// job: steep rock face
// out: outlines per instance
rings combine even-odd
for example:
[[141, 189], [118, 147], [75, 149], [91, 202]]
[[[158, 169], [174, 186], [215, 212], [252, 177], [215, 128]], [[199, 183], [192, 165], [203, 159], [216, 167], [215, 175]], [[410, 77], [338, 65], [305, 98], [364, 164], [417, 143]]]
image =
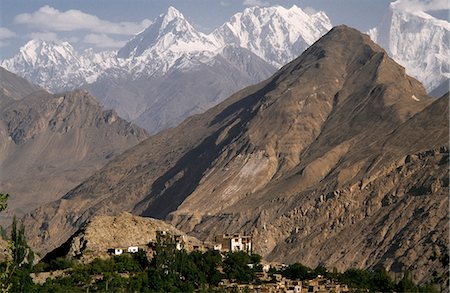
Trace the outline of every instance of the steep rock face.
[[[105, 164], [112, 158], [126, 149], [135, 145], [147, 137], [147, 132], [123, 120], [113, 110], [104, 111], [93, 96], [84, 91], [69, 92], [57, 95], [53, 95], [41, 90], [30, 94], [18, 100], [10, 100], [0, 111], [0, 140], [1, 144], [0, 155], [0, 187], [3, 193], [10, 193], [9, 208], [1, 216], [3, 224], [14, 214], [22, 215], [42, 204], [54, 200], [63, 195]], [[2, 96], [2, 101], [8, 98]], [[22, 92], [16, 92], [20, 96]]]
[[[24, 218], [32, 245], [44, 252], [59, 246], [95, 214], [113, 214], [126, 210], [137, 214], [165, 219], [200, 239], [209, 239], [217, 233], [245, 231], [253, 234], [255, 250], [272, 260], [293, 262], [298, 261], [313, 266], [322, 263], [344, 269], [351, 266], [368, 267], [384, 266], [393, 270], [413, 269], [419, 281], [428, 278], [435, 266], [424, 261], [429, 249], [447, 244], [446, 229], [442, 224], [447, 221], [446, 208], [448, 201], [443, 192], [448, 186], [443, 167], [448, 157], [448, 107], [441, 106], [447, 102], [445, 97], [433, 102], [419, 82], [412, 78], [366, 35], [344, 25], [333, 29], [295, 60], [285, 66], [268, 80], [239, 92], [205, 113], [191, 117], [176, 128], [163, 131], [124, 153], [58, 201], [41, 207]], [[415, 228], [422, 230], [421, 235], [437, 235], [430, 238], [416, 239]], [[403, 208], [406, 212], [396, 222], [395, 218]], [[383, 241], [384, 235], [395, 242]], [[415, 269], [416, 262], [424, 265]]]
[[450, 22], [438, 19], [422, 11], [410, 10], [398, 1], [390, 3], [390, 11], [381, 24], [369, 31], [371, 38], [385, 49], [395, 61], [404, 66], [409, 74], [418, 79], [422, 82], [429, 92], [450, 78]]

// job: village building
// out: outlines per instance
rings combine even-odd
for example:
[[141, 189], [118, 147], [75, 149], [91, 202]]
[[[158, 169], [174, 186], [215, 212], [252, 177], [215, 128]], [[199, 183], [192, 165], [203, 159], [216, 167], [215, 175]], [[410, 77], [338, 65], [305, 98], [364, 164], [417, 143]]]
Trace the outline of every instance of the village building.
[[137, 253], [139, 250], [138, 246], [131, 246], [127, 248], [127, 252], [130, 253]]
[[121, 247], [111, 248], [106, 251], [111, 255], [121, 255], [124, 253], [135, 253], [139, 252], [139, 246], [131, 246], [127, 247]]
[[217, 244], [217, 247], [220, 247], [220, 250], [226, 252], [230, 252], [243, 251], [248, 253], [252, 253], [252, 237], [248, 235], [234, 234], [223, 234], [221, 235], [215, 236], [214, 240]]

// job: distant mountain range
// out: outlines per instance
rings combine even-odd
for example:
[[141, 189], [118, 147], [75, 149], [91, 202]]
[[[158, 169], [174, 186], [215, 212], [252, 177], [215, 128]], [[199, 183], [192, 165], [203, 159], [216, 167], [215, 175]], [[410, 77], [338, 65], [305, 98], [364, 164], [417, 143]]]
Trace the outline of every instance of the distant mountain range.
[[[324, 11], [309, 15], [295, 5], [288, 9], [281, 7], [252, 7], [236, 14], [209, 34], [205, 34], [195, 29], [178, 10], [172, 7], [155, 19], [149, 27], [135, 36], [121, 50], [97, 53], [91, 50], [78, 53], [69, 43], [55, 44], [33, 39], [25, 45], [16, 56], [1, 62], [3, 67], [53, 92], [83, 88], [95, 95], [106, 108], [115, 109], [120, 116], [133, 122], [153, 133], [176, 125], [188, 116], [205, 111], [239, 89], [267, 78], [283, 65], [296, 57], [332, 27], [330, 21]], [[394, 60], [406, 67], [408, 73], [423, 82], [428, 92], [440, 87], [434, 94], [439, 95], [446, 91], [450, 74], [449, 23], [443, 20], [439, 20], [424, 12], [411, 12], [402, 10], [392, 2], [390, 12], [377, 27], [369, 31], [371, 38], [382, 46]]]
[[0, 67], [0, 191], [11, 194], [8, 210], [0, 214], [0, 225], [8, 223], [14, 214], [19, 217], [43, 204], [59, 198], [88, 177], [117, 155], [148, 137], [146, 131], [121, 118], [112, 110], [104, 110], [94, 98], [85, 91], [79, 90], [57, 94], [51, 94], [8, 71]]
[[389, 57], [386, 52], [366, 35], [346, 26], [338, 26], [331, 30], [306, 50], [301, 56], [284, 66], [267, 80], [241, 90], [202, 114], [192, 116], [176, 127], [162, 131], [116, 157], [100, 170], [58, 200], [40, 207], [23, 218], [30, 244], [42, 255], [66, 242], [96, 215], [116, 215], [124, 211], [138, 215], [166, 220], [181, 230], [201, 240], [211, 240], [215, 234], [244, 232], [252, 234], [254, 250], [273, 262], [301, 262], [311, 267], [319, 265], [342, 270], [349, 268], [384, 268], [393, 272], [412, 271], [416, 282], [430, 280], [434, 271], [438, 274], [448, 271], [448, 265], [432, 260], [432, 255], [448, 249], [448, 140], [448, 95], [437, 99], [428, 96], [422, 84], [405, 73], [405, 69]]
[[32, 40], [24, 46], [16, 56], [2, 62], [2, 66], [36, 83], [53, 92], [81, 87], [87, 89], [99, 98], [100, 102], [108, 108], [113, 108], [122, 116], [144, 127], [152, 133], [177, 124], [190, 115], [204, 111], [239, 89], [267, 78], [279, 67], [297, 56], [310, 45], [331, 28], [331, 23], [323, 11], [312, 15], [305, 14], [297, 5], [288, 9], [281, 7], [248, 8], [232, 17], [229, 21], [207, 35], [196, 30], [179, 11], [170, 6], [166, 13], [157, 17], [148, 28], [138, 34], [117, 52], [107, 52], [95, 53], [91, 50], [82, 53], [76, 52], [69, 43], [55, 44], [37, 40]]

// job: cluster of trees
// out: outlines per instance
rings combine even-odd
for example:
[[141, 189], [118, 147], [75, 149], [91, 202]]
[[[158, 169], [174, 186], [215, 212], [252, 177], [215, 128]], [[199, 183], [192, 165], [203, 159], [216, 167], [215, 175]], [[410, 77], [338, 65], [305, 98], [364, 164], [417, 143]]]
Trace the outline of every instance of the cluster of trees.
[[[223, 258], [219, 252], [215, 251], [200, 252], [196, 251], [189, 253], [184, 250], [177, 250], [174, 242], [160, 239], [156, 243], [154, 256], [149, 260], [143, 250], [136, 254], [115, 256], [109, 259], [97, 259], [88, 264], [82, 264], [62, 258], [53, 260], [49, 263], [35, 266], [34, 271], [59, 270], [68, 269], [64, 275], [55, 279], [49, 279], [42, 285], [35, 285], [28, 291], [49, 292], [63, 292], [67, 291], [76, 292], [180, 292], [209, 291], [218, 291], [217, 286], [222, 279], [227, 279], [240, 283], [256, 283], [260, 282], [256, 277], [256, 272], [262, 271], [261, 258], [257, 253], [250, 255], [244, 252], [227, 253]], [[321, 275], [328, 279], [348, 285], [357, 292], [440, 292], [431, 284], [417, 286], [413, 281], [410, 273], [405, 273], [402, 279], [397, 282], [392, 279], [384, 269], [372, 271], [357, 269], [350, 269], [340, 274], [337, 270], [330, 272], [324, 267], [319, 266], [314, 269], [309, 268], [299, 263], [294, 263], [280, 270], [273, 269], [269, 270], [269, 275], [282, 274], [285, 278], [300, 280], [311, 280]]]
[[342, 273], [339, 273], [336, 269], [329, 273], [326, 268], [319, 266], [314, 270], [299, 263], [295, 263], [282, 270], [281, 273], [284, 277], [291, 279], [308, 280], [316, 278], [318, 275], [322, 275], [327, 279], [334, 280], [342, 284], [346, 284], [357, 291], [372, 292], [406, 292], [410, 293], [429, 292], [427, 293], [439, 292], [438, 288], [431, 282], [421, 286], [416, 285], [413, 281], [410, 272], [405, 272], [401, 280], [397, 282], [390, 277], [386, 270], [382, 269], [378, 269], [373, 271], [358, 269], [349, 269]]
[[149, 260], [143, 251], [133, 254], [114, 256], [108, 259], [96, 259], [88, 264], [83, 264], [66, 260], [62, 258], [53, 260], [47, 264], [38, 264], [33, 271], [66, 270], [63, 276], [53, 279], [49, 279], [42, 285], [36, 285], [28, 291], [49, 292], [131, 292], [191, 292], [201, 290], [211, 290], [216, 287], [223, 278], [233, 279], [238, 282], [253, 282], [256, 278], [256, 271], [261, 269], [260, 261], [261, 257], [257, 255], [250, 255], [243, 252], [227, 253], [223, 259], [218, 251], [210, 251], [202, 252], [196, 251], [189, 253], [184, 250], [178, 250], [175, 243], [169, 238], [158, 238], [156, 243], [154, 256]]
[[11, 229], [11, 237], [8, 242], [8, 255], [6, 261], [0, 263], [0, 292], [27, 292], [27, 289], [31, 287], [33, 283], [30, 274], [33, 265], [34, 257], [34, 253], [27, 244], [25, 236], [25, 229], [22, 223], [18, 229], [16, 218], [14, 218]]
[[[149, 259], [144, 251], [133, 254], [115, 256], [108, 259], [95, 259], [92, 263], [85, 264], [64, 258], [54, 259], [47, 263], [42, 262], [33, 266], [34, 254], [27, 244], [25, 237], [25, 230], [23, 224], [19, 228], [14, 218], [9, 241], [9, 252], [11, 257], [5, 262], [0, 264], [0, 292], [171, 292], [220, 291], [217, 287], [221, 279], [228, 279], [238, 283], [257, 283], [262, 282], [256, 278], [256, 273], [262, 271], [261, 256], [242, 252], [227, 253], [223, 256], [217, 251], [200, 252], [196, 251], [189, 253], [185, 250], [178, 250], [174, 238], [170, 235], [158, 234], [154, 249], [153, 256]], [[417, 286], [412, 280], [411, 274], [405, 273], [400, 281], [394, 281], [385, 270], [370, 271], [357, 269], [350, 269], [342, 273], [334, 269], [332, 273], [322, 266], [311, 269], [299, 263], [295, 263], [279, 270], [271, 268], [268, 275], [280, 274], [289, 279], [305, 280], [315, 279], [318, 275], [348, 285], [357, 291], [372, 292], [440, 292], [431, 284]], [[34, 284], [29, 274], [49, 271], [61, 271], [60, 277], [49, 278], [42, 284]], [[431, 261], [439, 261], [448, 266], [448, 252], [433, 255]], [[6, 201], [9, 195], [0, 194], [0, 211], [6, 208]], [[437, 280], [443, 276], [436, 276]]]

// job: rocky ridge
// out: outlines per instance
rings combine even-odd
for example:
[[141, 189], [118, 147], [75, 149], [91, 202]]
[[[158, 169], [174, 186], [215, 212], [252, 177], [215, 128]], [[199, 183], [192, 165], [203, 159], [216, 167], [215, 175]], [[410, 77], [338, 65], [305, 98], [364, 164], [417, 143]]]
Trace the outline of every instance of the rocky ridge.
[[391, 271], [412, 270], [419, 281], [429, 278], [434, 270], [442, 270], [437, 264], [427, 262], [427, 257], [433, 250], [448, 244], [447, 211], [448, 113], [448, 96], [436, 100], [426, 95], [424, 87], [416, 80], [406, 75], [404, 68], [393, 61], [384, 50], [370, 40], [368, 36], [346, 26], [337, 26], [295, 60], [286, 65], [266, 81], [242, 90], [203, 114], [193, 116], [175, 128], [159, 133], [124, 153], [67, 194], [60, 200], [41, 207], [24, 218], [32, 245], [46, 252], [62, 244], [93, 216], [105, 214], [113, 215], [122, 211], [164, 219], [199, 239], [206, 240], [219, 233], [247, 232], [253, 234], [255, 250], [271, 260], [291, 262], [298, 261], [310, 266], [321, 264], [342, 269], [351, 267], [374, 268], [382, 266]]
[[2, 69], [2, 80], [3, 92], [11, 93], [15, 99], [2, 95], [0, 102], [2, 106], [0, 113], [0, 187], [3, 193], [10, 193], [9, 208], [1, 214], [2, 224], [6, 224], [13, 214], [20, 216], [42, 204], [55, 200], [77, 185], [121, 152], [147, 138], [146, 131], [122, 119], [112, 110], [103, 110], [93, 96], [82, 90], [53, 95], [37, 87], [29, 85], [30, 90], [27, 95], [22, 91], [14, 92], [10, 90], [17, 83], [24, 83], [24, 80]]

